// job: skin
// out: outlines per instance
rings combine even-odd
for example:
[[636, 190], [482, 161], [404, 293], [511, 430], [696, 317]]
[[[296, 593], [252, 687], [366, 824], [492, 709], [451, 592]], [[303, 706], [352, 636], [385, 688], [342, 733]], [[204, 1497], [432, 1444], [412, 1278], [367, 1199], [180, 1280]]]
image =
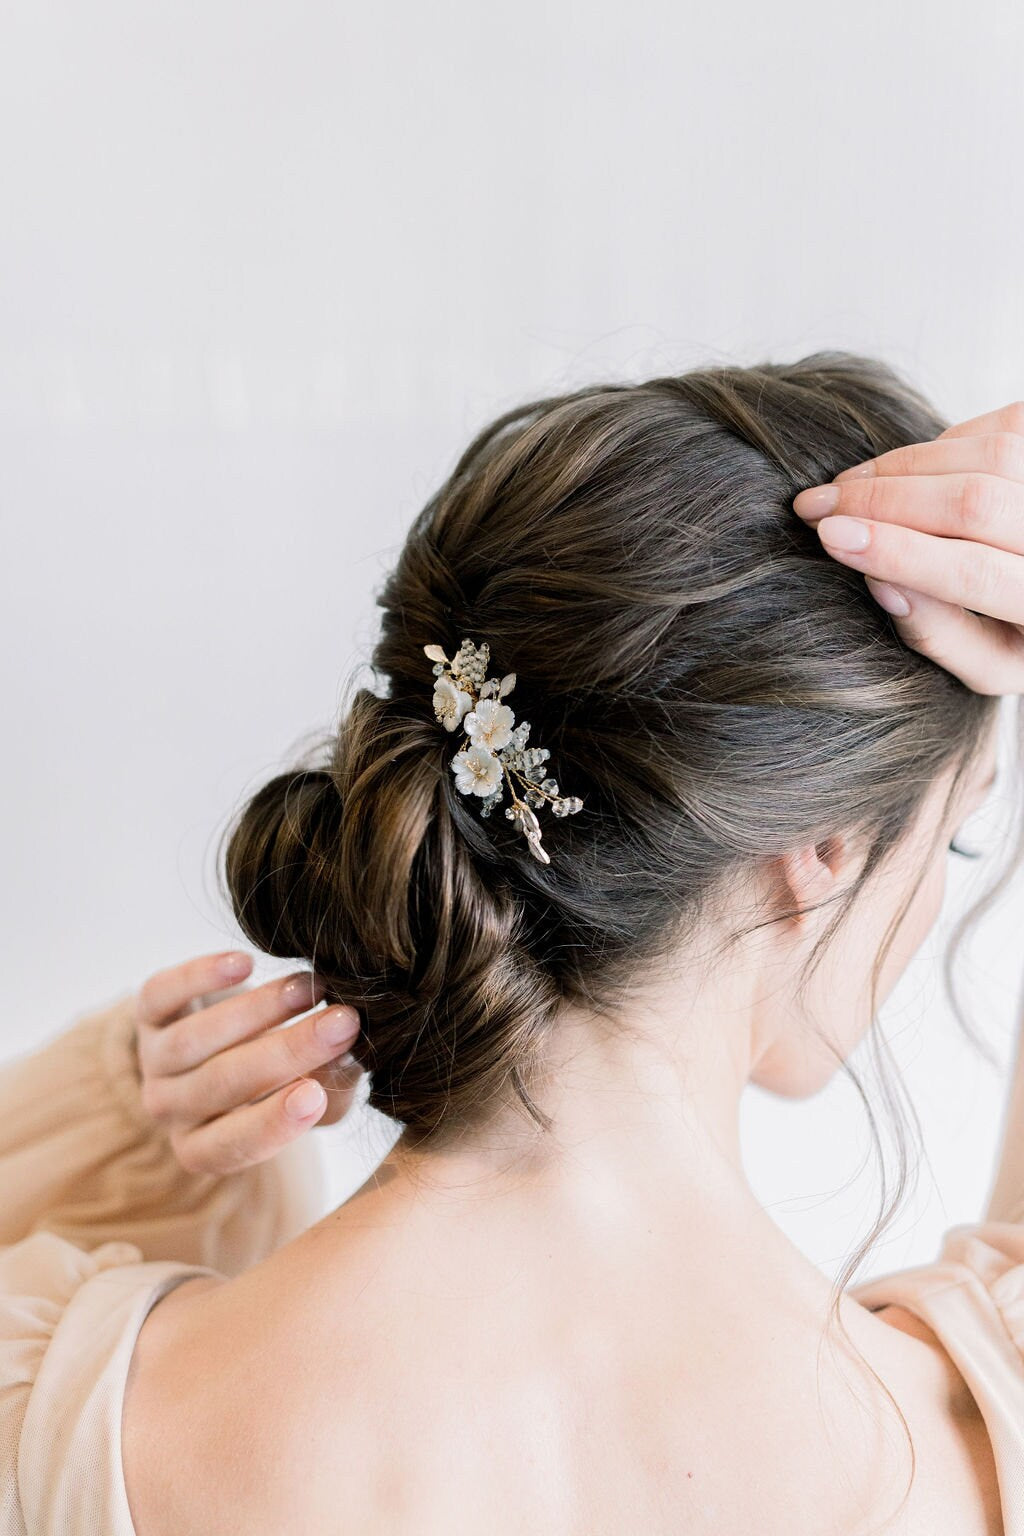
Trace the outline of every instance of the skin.
[[[418, 1154], [400, 1141], [359, 1192], [291, 1243], [233, 1280], [202, 1278], [180, 1285], [150, 1312], [139, 1335], [126, 1394], [122, 1441], [126, 1484], [139, 1536], [192, 1532], [548, 1532], [865, 1533], [898, 1506], [911, 1471], [903, 1433], [886, 1396], [837, 1345], [820, 1354], [830, 1286], [765, 1213], [745, 1177], [739, 1143], [739, 1102], [749, 1081], [796, 1098], [818, 1092], [870, 1025], [869, 1005], [848, 978], [867, 975], [886, 929], [921, 876], [880, 979], [884, 999], [933, 924], [943, 897], [948, 842], [989, 791], [995, 766], [994, 734], [948, 805], [949, 775], [932, 786], [919, 816], [843, 926], [804, 995], [794, 983], [831, 912], [814, 909], [855, 879], [864, 850], [843, 835], [775, 859], [708, 916], [704, 934], [636, 989], [623, 1032], [579, 1011], [566, 1011], [537, 1098], [556, 1124], [546, 1139], [510, 1107], [447, 1152]], [[1019, 403], [872, 462], [875, 473], [838, 480], [839, 508], [817, 524], [825, 548], [841, 517], [868, 520], [867, 549], [835, 554], [870, 575], [876, 595], [893, 604], [886, 583], [907, 593], [909, 613], [895, 620], [907, 641], [985, 691], [1018, 692], [1024, 683], [1024, 550], [985, 540], [1014, 539], [1010, 506], [1024, 529], [1024, 408]], [[289, 1119], [284, 1102], [298, 1080], [326, 1081], [333, 1119], [348, 1107], [353, 1083], [336, 1077], [346, 1044], [321, 1041], [316, 1014], [282, 996], [282, 983], [227, 994], [219, 956], [201, 956], [153, 975], [139, 991], [138, 1038], [142, 1094], [189, 1170], [222, 1173], [265, 1158], [327, 1115]], [[919, 1462], [900, 1532], [989, 1536], [1000, 1528], [993, 1458], [976, 1403], [928, 1327], [896, 1306], [872, 1315], [847, 1293], [839, 1312], [855, 1344], [896, 1397], [912, 1431]], [[726, 966], [707, 967], [698, 956], [771, 905], [802, 910], [741, 939]]]

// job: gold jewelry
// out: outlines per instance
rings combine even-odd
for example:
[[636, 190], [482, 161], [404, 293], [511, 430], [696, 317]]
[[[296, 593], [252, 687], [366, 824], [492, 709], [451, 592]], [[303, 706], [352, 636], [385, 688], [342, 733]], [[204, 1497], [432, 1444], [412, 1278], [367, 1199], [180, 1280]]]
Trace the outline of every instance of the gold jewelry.
[[[516, 673], [488, 679], [489, 644], [475, 645], [465, 638], [454, 658], [449, 659], [439, 645], [424, 645], [424, 653], [433, 661], [435, 718], [450, 732], [461, 726], [468, 740], [450, 762], [458, 791], [482, 798], [481, 816], [486, 817], [502, 800], [506, 781], [513, 804], [504, 813], [525, 835], [532, 855], [545, 865], [551, 861], [541, 842], [541, 830], [533, 808], [550, 803], [554, 814], [561, 817], [578, 812], [584, 803], [579, 796], [561, 796], [556, 779], [541, 776], [551, 753], [545, 748], [526, 746], [531, 726], [526, 720], [516, 725], [513, 710], [502, 701], [515, 687]], [[522, 795], [517, 794], [513, 776], [519, 781]]]

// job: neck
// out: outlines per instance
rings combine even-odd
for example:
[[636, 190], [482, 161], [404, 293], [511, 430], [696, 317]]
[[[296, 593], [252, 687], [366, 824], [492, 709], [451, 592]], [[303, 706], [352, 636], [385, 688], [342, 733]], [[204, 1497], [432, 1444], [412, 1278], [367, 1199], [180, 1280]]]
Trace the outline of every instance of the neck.
[[646, 1253], [660, 1246], [677, 1261], [682, 1245], [694, 1266], [730, 1264], [758, 1285], [766, 1275], [821, 1304], [828, 1281], [771, 1220], [747, 1181], [740, 1152], [740, 1098], [761, 1053], [772, 1044], [760, 1033], [758, 1000], [766, 988], [765, 968], [735, 955], [736, 965], [715, 970], [713, 982], [679, 971], [636, 996], [627, 1011], [612, 1021], [567, 1008], [553, 1028], [543, 1072], [530, 1094], [554, 1124], [549, 1132], [539, 1128], [523, 1109], [501, 1111], [487, 1125], [436, 1150], [410, 1148], [401, 1136], [371, 1182], [397, 1221], [442, 1223], [456, 1246], [456, 1233], [483, 1225], [507, 1246], [510, 1229], [525, 1243], [571, 1242], [577, 1254]]

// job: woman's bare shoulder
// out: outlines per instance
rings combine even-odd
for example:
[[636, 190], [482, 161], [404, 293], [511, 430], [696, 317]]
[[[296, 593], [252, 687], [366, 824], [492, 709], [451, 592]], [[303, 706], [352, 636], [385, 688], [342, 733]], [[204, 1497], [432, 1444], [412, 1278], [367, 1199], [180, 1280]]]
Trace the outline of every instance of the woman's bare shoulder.
[[[317, 1224], [236, 1276], [200, 1276], [179, 1285], [151, 1309], [138, 1335], [126, 1384], [122, 1420], [122, 1454], [125, 1489], [137, 1536], [178, 1536], [189, 1530], [268, 1530], [293, 1528], [295, 1489], [308, 1487], [317, 1469], [309, 1409], [331, 1377], [330, 1346], [339, 1341], [345, 1327], [326, 1295]], [[292, 1500], [277, 1526], [274, 1502]]]
[[204, 1387], [217, 1367], [201, 1303], [212, 1293], [233, 1284], [227, 1277], [199, 1276], [181, 1283], [160, 1299], [147, 1315], [136, 1340], [125, 1385], [121, 1426], [122, 1470], [130, 1512], [137, 1536], [171, 1536], [175, 1532], [197, 1528], [188, 1518], [188, 1507], [196, 1479], [181, 1474], [191, 1461], [190, 1446], [201, 1415]]

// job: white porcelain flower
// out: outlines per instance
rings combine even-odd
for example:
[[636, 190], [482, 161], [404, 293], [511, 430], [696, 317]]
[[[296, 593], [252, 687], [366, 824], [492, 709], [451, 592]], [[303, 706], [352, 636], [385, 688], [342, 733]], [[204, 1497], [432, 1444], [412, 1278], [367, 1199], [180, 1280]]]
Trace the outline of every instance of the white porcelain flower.
[[507, 706], [492, 699], [484, 699], [477, 703], [474, 709], [464, 717], [464, 727], [474, 745], [485, 747], [495, 753], [510, 743], [512, 739], [512, 730], [515, 720], [514, 712]]
[[500, 760], [484, 746], [471, 745], [456, 754], [451, 761], [450, 766], [455, 775], [456, 788], [466, 795], [472, 793], [482, 797], [490, 795], [502, 781], [502, 766]]
[[435, 682], [433, 701], [436, 716], [449, 732], [455, 730], [473, 704], [472, 695], [457, 687], [450, 677], [440, 675]]

